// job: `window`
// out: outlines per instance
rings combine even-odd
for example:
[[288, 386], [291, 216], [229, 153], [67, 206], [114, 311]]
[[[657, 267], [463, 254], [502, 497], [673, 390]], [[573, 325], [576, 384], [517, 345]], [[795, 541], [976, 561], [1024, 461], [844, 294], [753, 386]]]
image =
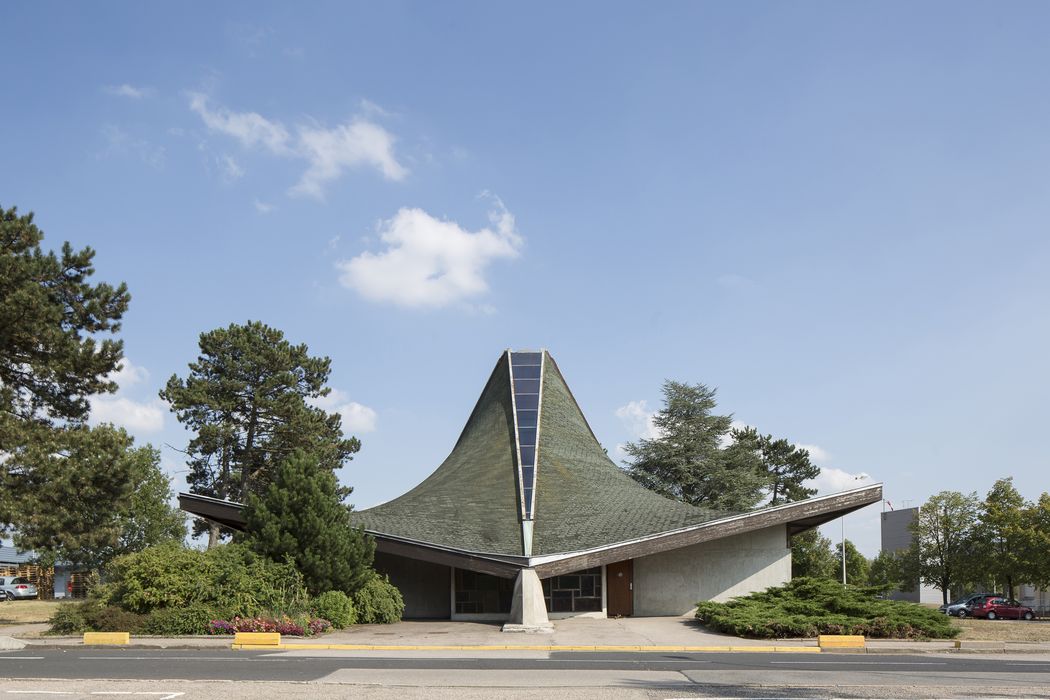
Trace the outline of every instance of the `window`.
[[514, 580], [461, 569], [455, 569], [455, 613], [460, 614], [509, 614], [513, 594]]
[[544, 595], [547, 609], [549, 613], [566, 612], [597, 612], [602, 610], [602, 567], [592, 568], [542, 580]]

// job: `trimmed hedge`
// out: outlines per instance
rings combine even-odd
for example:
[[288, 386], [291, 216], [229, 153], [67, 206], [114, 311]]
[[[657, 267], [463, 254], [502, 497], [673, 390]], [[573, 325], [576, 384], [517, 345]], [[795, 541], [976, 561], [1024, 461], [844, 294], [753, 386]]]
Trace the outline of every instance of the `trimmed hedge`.
[[961, 631], [952, 625], [947, 616], [916, 604], [876, 598], [880, 588], [846, 587], [829, 579], [798, 578], [783, 586], [770, 588], [763, 592], [733, 599], [726, 603], [703, 601], [698, 604], [696, 618], [708, 628], [742, 637], [760, 638], [812, 637], [822, 634], [853, 634], [876, 638], [920, 639], [954, 637]]
[[381, 576], [377, 574], [352, 596], [353, 603], [358, 613], [358, 622], [365, 624], [388, 624], [400, 621], [404, 611], [404, 602], [399, 590], [392, 584], [386, 576]]

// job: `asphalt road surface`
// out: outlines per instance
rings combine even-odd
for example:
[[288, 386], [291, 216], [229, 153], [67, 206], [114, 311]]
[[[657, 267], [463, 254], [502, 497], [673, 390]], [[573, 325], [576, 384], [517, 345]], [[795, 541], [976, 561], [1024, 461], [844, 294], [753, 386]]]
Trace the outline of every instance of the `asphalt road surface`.
[[225, 700], [250, 697], [317, 698], [361, 697], [368, 698], [574, 697], [631, 698], [713, 697], [740, 698], [918, 698], [1029, 697], [1050, 698], [1050, 657], [991, 655], [851, 655], [821, 654], [557, 653], [535, 652], [524, 658], [522, 653], [447, 654], [394, 652], [271, 651], [102, 649], [95, 648], [27, 649], [0, 653], [0, 699], [55, 697], [78, 698], [129, 697], [181, 700], [220, 696]]

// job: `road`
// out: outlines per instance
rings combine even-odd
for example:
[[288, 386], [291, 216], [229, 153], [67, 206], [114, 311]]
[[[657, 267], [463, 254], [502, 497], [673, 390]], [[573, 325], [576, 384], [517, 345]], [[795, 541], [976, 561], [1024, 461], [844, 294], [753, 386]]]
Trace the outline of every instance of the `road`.
[[0, 653], [0, 698], [78, 697], [203, 698], [234, 700], [241, 697], [324, 698], [354, 697], [375, 698], [567, 697], [638, 698], [702, 697], [881, 698], [1050, 697], [1050, 657], [991, 655], [866, 655], [737, 653], [733, 654], [488, 652], [482, 655], [459, 652], [375, 652], [182, 650], [65, 648], [27, 649]]

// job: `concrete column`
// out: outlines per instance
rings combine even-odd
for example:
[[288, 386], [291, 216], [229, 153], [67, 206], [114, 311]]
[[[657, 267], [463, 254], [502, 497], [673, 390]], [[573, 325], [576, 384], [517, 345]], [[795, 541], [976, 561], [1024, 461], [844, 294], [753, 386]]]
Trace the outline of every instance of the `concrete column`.
[[505, 632], [553, 632], [553, 627], [548, 618], [540, 579], [534, 569], [528, 568], [520, 571], [515, 582], [510, 617], [508, 621], [502, 628]]

